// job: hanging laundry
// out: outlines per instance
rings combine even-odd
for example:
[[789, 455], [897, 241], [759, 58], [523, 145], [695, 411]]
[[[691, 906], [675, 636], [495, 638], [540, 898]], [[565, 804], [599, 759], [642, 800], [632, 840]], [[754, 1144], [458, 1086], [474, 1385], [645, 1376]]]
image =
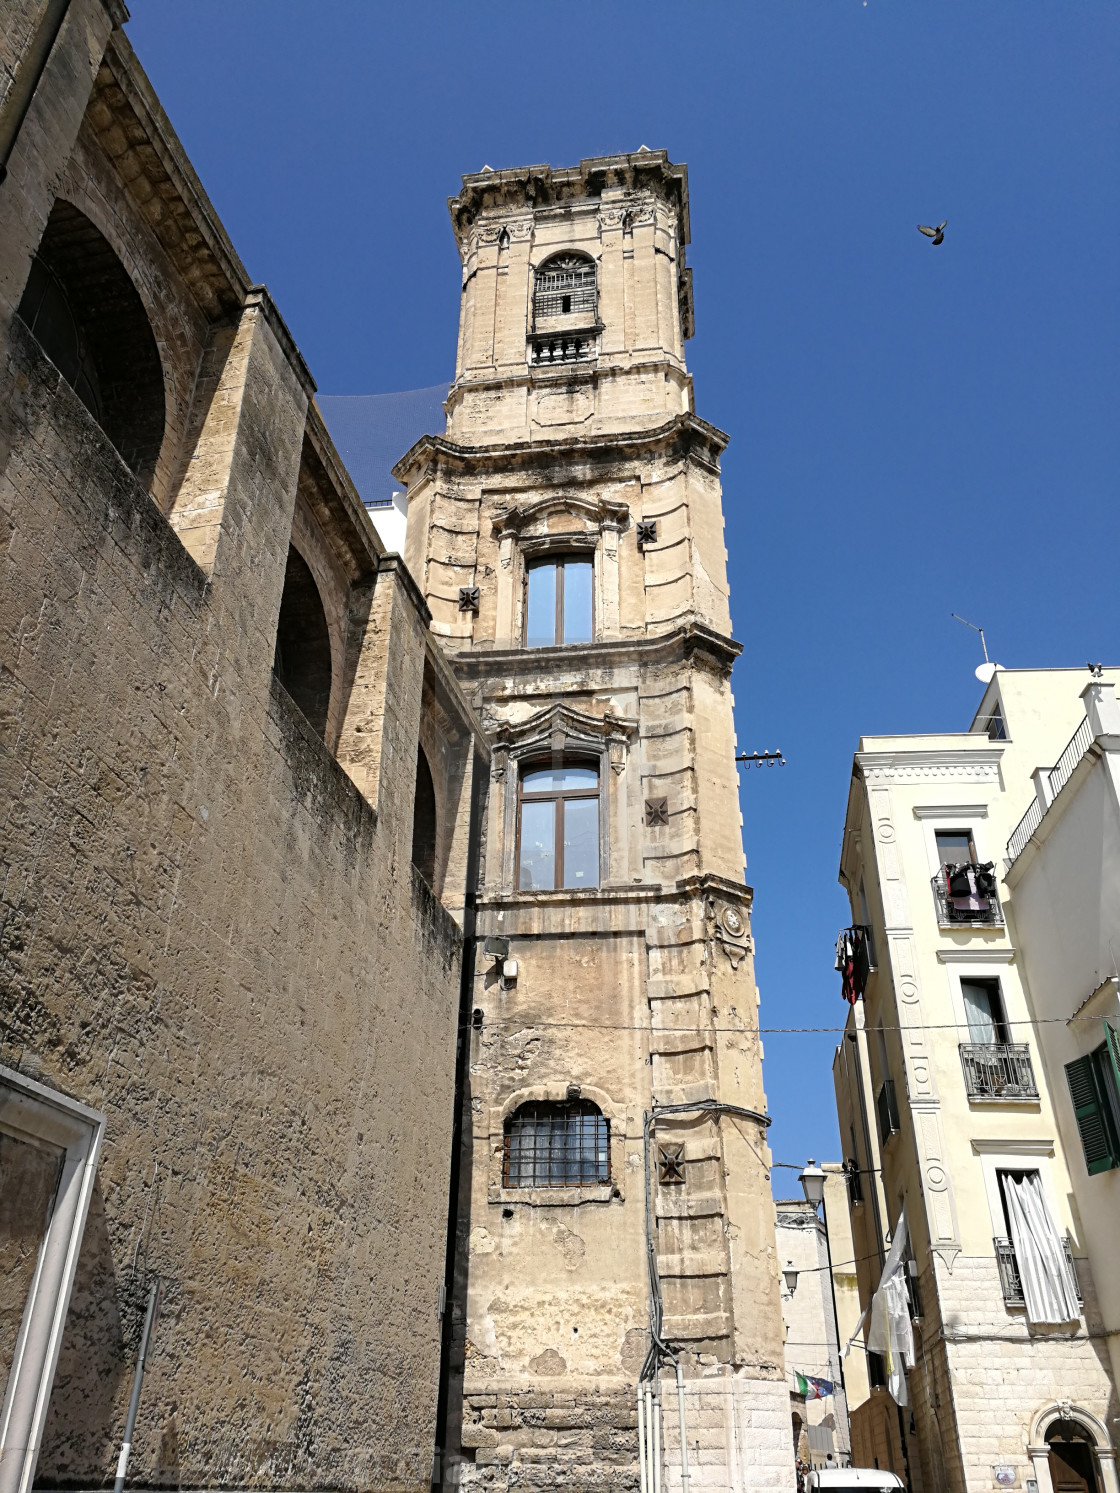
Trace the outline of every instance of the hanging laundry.
[[842, 997], [852, 1005], [863, 996], [870, 971], [870, 947], [867, 929], [860, 924], [841, 930], [836, 943], [836, 956], [834, 966], [842, 975]]
[[892, 1243], [870, 1306], [870, 1325], [867, 1340], [868, 1350], [881, 1354], [888, 1374], [887, 1389], [898, 1405], [907, 1405], [908, 1397], [905, 1369], [913, 1367], [915, 1359], [914, 1339], [909, 1312], [909, 1299], [904, 1276], [907, 1233], [905, 1213], [901, 1211], [892, 1239]]

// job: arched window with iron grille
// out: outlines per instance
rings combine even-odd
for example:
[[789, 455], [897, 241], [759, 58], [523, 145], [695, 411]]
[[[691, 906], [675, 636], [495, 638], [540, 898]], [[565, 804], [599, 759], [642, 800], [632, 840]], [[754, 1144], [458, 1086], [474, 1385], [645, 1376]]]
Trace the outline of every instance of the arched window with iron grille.
[[584, 1186], [610, 1183], [609, 1122], [595, 1104], [585, 1099], [550, 1102], [542, 1101], [523, 1103], [504, 1123], [502, 1185], [507, 1188], [537, 1188]]
[[593, 260], [582, 254], [567, 253], [552, 256], [537, 269], [534, 285], [533, 309], [535, 325], [544, 319], [573, 315], [593, 318], [597, 308], [596, 268]]

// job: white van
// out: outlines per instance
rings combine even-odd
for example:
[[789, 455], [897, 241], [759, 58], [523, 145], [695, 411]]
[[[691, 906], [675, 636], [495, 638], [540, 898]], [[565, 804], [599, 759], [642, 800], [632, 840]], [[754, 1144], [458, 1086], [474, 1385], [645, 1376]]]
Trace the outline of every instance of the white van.
[[830, 1468], [811, 1472], [806, 1476], [805, 1487], [809, 1490], [844, 1490], [872, 1490], [876, 1493], [886, 1493], [890, 1490], [904, 1490], [906, 1485], [901, 1478], [885, 1469], [851, 1468]]

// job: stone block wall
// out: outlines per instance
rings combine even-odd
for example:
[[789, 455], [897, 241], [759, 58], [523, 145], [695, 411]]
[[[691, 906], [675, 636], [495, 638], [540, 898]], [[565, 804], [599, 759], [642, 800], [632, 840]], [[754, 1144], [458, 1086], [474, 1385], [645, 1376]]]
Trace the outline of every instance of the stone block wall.
[[[10, 210], [0, 240], [0, 980], [0, 1061], [105, 1112], [107, 1125], [39, 1462], [39, 1478], [54, 1485], [100, 1486], [114, 1476], [148, 1283], [165, 1286], [128, 1476], [147, 1486], [426, 1488], [432, 1467], [462, 939], [448, 906], [463, 907], [474, 767], [487, 753], [464, 699], [444, 668], [434, 689], [426, 606], [402, 565], [385, 558], [308, 400], [314, 385], [265, 291], [250, 292], [159, 106], [119, 34], [113, 41], [113, 89], [98, 70], [113, 18], [93, 0], [74, 0], [4, 189]], [[150, 492], [136, 480], [90, 413], [13, 312], [54, 193], [79, 180], [106, 205], [102, 230], [148, 304], [153, 286], [199, 335], [159, 341], [171, 406], [184, 388], [205, 408], [181, 400]], [[288, 545], [295, 541], [315, 560], [331, 629], [335, 684], [324, 743], [272, 672]], [[417, 747], [422, 735], [442, 764], [437, 812], [459, 885], [445, 875], [441, 900], [410, 864]], [[141, 210], [146, 191], [128, 162], [144, 141], [116, 139], [110, 113], [127, 105], [149, 133], [145, 161], [165, 182], [157, 229]]]

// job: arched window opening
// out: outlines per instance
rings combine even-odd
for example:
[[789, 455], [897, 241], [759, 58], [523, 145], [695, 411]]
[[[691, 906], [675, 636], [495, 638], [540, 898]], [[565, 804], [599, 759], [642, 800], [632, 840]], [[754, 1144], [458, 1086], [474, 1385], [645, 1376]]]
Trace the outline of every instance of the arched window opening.
[[1045, 1437], [1049, 1450], [1048, 1460], [1054, 1493], [1098, 1493], [1100, 1486], [1094, 1436], [1081, 1422], [1071, 1419], [1058, 1419], [1048, 1427]]
[[423, 748], [418, 749], [411, 860], [414, 865], [431, 887], [434, 883], [436, 862], [437, 826], [436, 798], [432, 774]]
[[571, 1187], [610, 1183], [609, 1123], [596, 1105], [583, 1099], [560, 1102], [530, 1102], [519, 1107], [503, 1124], [503, 1186], [509, 1188]]
[[165, 419], [165, 391], [159, 351], [141, 298], [109, 243], [84, 214], [62, 199], [56, 200], [34, 259], [18, 313], [42, 348], [99, 424], [126, 464], [145, 486], [152, 481], [163, 438]]
[[571, 314], [595, 315], [597, 309], [596, 270], [594, 262], [585, 256], [576, 254], [560, 254], [546, 261], [537, 271], [534, 288], [533, 308], [535, 320]]
[[560, 559], [548, 559], [530, 565], [526, 571], [525, 616], [525, 643], [528, 648], [590, 642], [593, 638], [593, 563], [589, 556], [568, 556]]
[[541, 890], [590, 888], [599, 885], [599, 775], [597, 762], [554, 759], [547, 765], [524, 767], [519, 780], [518, 884], [521, 889]]
[[332, 683], [332, 666], [329, 630], [318, 588], [307, 563], [294, 547], [290, 546], [277, 630], [274, 671], [288, 693], [320, 737], [325, 736]]

